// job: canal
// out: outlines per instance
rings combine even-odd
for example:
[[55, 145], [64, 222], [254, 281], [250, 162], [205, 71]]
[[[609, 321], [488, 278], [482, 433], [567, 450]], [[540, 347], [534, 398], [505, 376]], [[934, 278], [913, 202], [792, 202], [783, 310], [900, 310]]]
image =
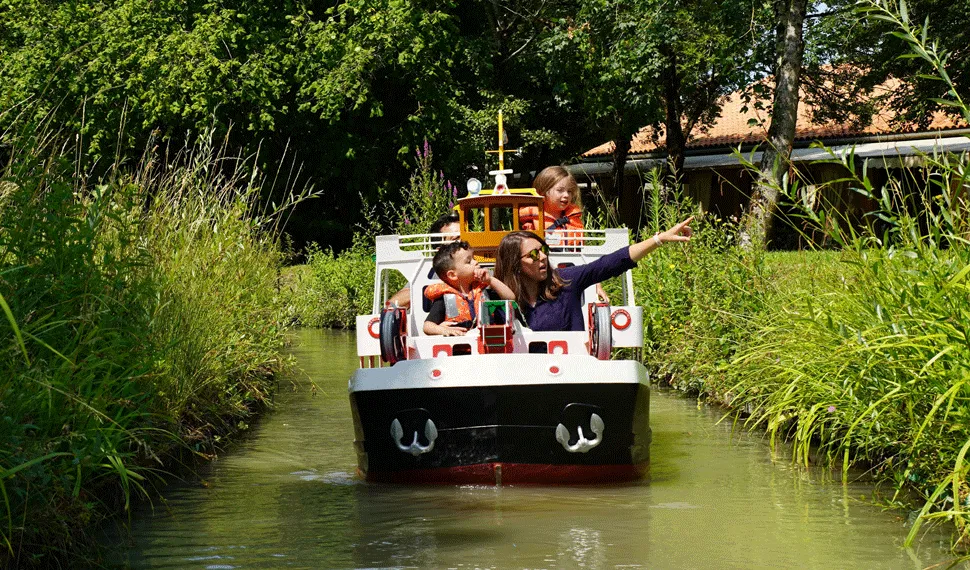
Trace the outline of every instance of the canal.
[[666, 390], [652, 393], [652, 461], [650, 477], [633, 485], [590, 487], [500, 487], [396, 486], [363, 483], [354, 476], [353, 432], [346, 387], [356, 363], [353, 333], [308, 330], [297, 332], [293, 351], [303, 371], [281, 381], [276, 407], [242, 439], [191, 481], [168, 488], [162, 501], [139, 507], [132, 517], [130, 531], [111, 539], [112, 567], [214, 569], [245, 568], [899, 568], [921, 569], [950, 560], [945, 531], [929, 531], [912, 550], [901, 546], [907, 530], [903, 514], [872, 503], [873, 487], [861, 481], [844, 486], [836, 475], [793, 467], [781, 451], [774, 458], [762, 434], [733, 428], [730, 421], [718, 421], [723, 413]]

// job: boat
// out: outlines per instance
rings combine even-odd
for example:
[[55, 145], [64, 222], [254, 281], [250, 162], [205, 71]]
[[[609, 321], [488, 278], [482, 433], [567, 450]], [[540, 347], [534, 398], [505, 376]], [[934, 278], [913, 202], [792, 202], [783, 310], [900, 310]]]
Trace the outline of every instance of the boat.
[[[431, 270], [432, 257], [444, 239], [468, 240], [481, 264], [489, 268], [502, 237], [520, 228], [519, 210], [532, 205], [542, 209], [542, 198], [532, 189], [508, 189], [499, 117], [499, 169], [493, 172], [496, 187], [484, 190], [472, 179], [468, 196], [457, 200], [461, 235], [426, 234], [377, 236], [373, 313], [356, 317], [356, 339], [360, 366], [348, 381], [359, 475], [373, 482], [506, 485], [604, 484], [638, 480], [648, 472], [650, 454], [649, 387], [646, 369], [637, 359], [612, 359], [614, 348], [641, 348], [643, 336], [642, 308], [635, 305], [631, 272], [621, 275], [622, 301], [616, 306], [596, 302], [595, 287], [586, 290], [587, 314], [585, 331], [533, 332], [518, 315], [514, 301], [482, 301], [478, 308], [479, 322], [464, 337], [426, 336], [422, 329], [429, 307], [422, 290], [438, 280]], [[568, 242], [553, 232], [536, 231], [550, 243], [550, 267], [587, 263], [630, 244], [627, 229], [570, 230]], [[402, 279], [410, 286], [411, 302], [409, 310], [386, 304]]]

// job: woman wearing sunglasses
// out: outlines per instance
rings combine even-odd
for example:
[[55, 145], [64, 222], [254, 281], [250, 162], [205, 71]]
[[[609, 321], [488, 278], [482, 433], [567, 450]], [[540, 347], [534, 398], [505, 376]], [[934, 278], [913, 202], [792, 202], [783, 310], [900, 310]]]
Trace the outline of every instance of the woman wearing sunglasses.
[[508, 234], [500, 243], [496, 257], [495, 277], [505, 284], [515, 293], [517, 301], [531, 329], [538, 331], [584, 330], [583, 292], [587, 287], [619, 275], [632, 268], [649, 253], [667, 242], [688, 242], [692, 234], [690, 225], [692, 217], [663, 232], [658, 233], [646, 240], [623, 248], [587, 264], [558, 269], [549, 267], [548, 260], [549, 247], [541, 238], [530, 232], [519, 231]]

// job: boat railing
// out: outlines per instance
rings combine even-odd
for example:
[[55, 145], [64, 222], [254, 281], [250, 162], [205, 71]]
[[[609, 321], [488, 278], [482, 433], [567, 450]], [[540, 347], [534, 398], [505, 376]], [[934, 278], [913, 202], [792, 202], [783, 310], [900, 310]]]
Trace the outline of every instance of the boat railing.
[[444, 243], [457, 239], [460, 235], [456, 232], [454, 233], [418, 234], [404, 235], [392, 235], [378, 236], [376, 242], [376, 255], [378, 263], [412, 260], [418, 260], [433, 257], [438, 248]]
[[[546, 231], [545, 238], [553, 253], [580, 256], [591, 260], [614, 251], [629, 244], [629, 231], [623, 228], [609, 229], [575, 229]], [[376, 240], [376, 261], [380, 264], [393, 264], [405, 262], [414, 262], [433, 257], [438, 248], [444, 243], [465, 236], [457, 233], [445, 234], [379, 235]]]

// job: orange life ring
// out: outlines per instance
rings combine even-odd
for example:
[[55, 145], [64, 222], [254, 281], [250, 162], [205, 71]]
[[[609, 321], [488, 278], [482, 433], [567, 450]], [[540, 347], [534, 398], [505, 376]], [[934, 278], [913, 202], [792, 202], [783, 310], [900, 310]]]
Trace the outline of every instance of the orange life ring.
[[[628, 328], [632, 323], [632, 318], [630, 314], [627, 310], [623, 309], [618, 309], [612, 313], [611, 320], [612, 326], [618, 330], [624, 330]], [[617, 322], [617, 316], [626, 316], [626, 321], [622, 325]]]
[[373, 317], [369, 322], [367, 326], [367, 330], [371, 337], [377, 339], [380, 335], [379, 329], [375, 331], [373, 327], [374, 324], [379, 324], [380, 320], [378, 317]]

